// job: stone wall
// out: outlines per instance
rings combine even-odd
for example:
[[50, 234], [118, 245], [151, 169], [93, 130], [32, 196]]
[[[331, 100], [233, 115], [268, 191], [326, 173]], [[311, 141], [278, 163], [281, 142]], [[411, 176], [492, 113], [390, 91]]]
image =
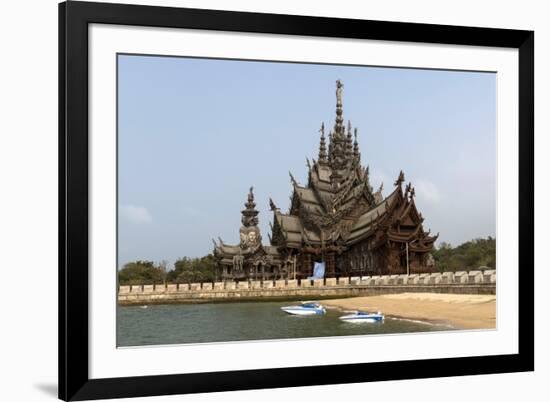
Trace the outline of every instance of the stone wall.
[[259, 300], [280, 300], [312, 298], [316, 299], [374, 295], [411, 292], [479, 294], [496, 294], [496, 270], [486, 270], [484, 271], [464, 271], [452, 273], [371, 276], [344, 278], [329, 278], [311, 281], [307, 280], [292, 280], [227, 282], [157, 285], [119, 286], [118, 300], [121, 305], [141, 304], [184, 303]]

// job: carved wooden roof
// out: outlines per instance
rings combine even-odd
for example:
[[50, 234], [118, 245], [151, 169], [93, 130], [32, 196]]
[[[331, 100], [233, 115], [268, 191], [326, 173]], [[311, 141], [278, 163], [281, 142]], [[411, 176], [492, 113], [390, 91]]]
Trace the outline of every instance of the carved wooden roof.
[[[336, 245], [340, 248], [349, 246], [375, 235], [377, 244], [381, 245], [388, 240], [410, 243], [411, 249], [420, 251], [430, 249], [437, 236], [430, 236], [422, 228], [423, 219], [414, 202], [414, 189], [410, 182], [403, 192], [404, 173], [400, 171], [398, 178], [394, 184], [395, 188], [385, 199], [382, 194], [382, 184], [376, 193], [370, 184], [369, 167], [362, 167], [356, 127], [353, 131], [351, 123], [344, 127], [342, 94], [344, 85], [338, 80], [337, 85], [336, 119], [333, 128], [328, 135], [328, 147], [326, 140], [324, 122], [321, 127], [318, 160], [311, 163], [308, 158], [307, 185], [300, 185], [291, 173], [290, 176], [293, 188], [290, 207], [288, 213], [282, 213], [270, 198], [270, 205], [274, 214], [271, 239], [271, 254], [277, 253], [277, 248], [332, 247]], [[257, 215], [251, 188], [248, 202], [243, 213], [243, 224], [257, 225]], [[238, 252], [238, 246], [228, 246], [220, 245], [218, 249], [220, 253], [229, 255]]]

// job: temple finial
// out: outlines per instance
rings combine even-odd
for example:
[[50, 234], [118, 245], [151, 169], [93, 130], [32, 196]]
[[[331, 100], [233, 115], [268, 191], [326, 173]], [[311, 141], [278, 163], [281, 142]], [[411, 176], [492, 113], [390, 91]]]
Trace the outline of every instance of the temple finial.
[[343, 117], [343, 106], [342, 101], [343, 83], [339, 78], [336, 82], [336, 96], [337, 100], [336, 105], [336, 120], [334, 130], [336, 135], [343, 136], [344, 132]]
[[256, 204], [254, 202], [253, 186], [251, 186], [247, 197], [247, 202], [245, 205], [247, 208], [252, 209], [254, 208]]
[[401, 186], [405, 179], [405, 176], [403, 171], [401, 169], [399, 175], [397, 179], [394, 183], [395, 186]]
[[242, 215], [242, 219], [241, 219], [243, 226], [248, 227], [253, 226], [257, 226], [259, 221], [257, 216], [259, 212], [255, 208], [256, 205], [254, 201], [253, 187], [250, 187], [247, 199], [247, 202], [243, 205], [245, 205], [245, 209], [241, 211]]
[[325, 139], [324, 127], [324, 123], [323, 121], [320, 130], [321, 134], [320, 141], [318, 159], [319, 157], [319, 162], [324, 163], [328, 162], [327, 161], [327, 151]]

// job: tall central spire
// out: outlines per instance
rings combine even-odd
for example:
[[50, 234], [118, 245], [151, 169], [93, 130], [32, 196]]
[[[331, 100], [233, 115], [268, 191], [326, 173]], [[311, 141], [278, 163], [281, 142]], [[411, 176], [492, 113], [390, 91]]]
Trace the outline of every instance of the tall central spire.
[[339, 78], [336, 82], [336, 120], [335, 124], [334, 129], [335, 134], [342, 137], [344, 133], [343, 114], [342, 94], [343, 90], [343, 84]]
[[258, 218], [257, 216], [259, 212], [255, 208], [256, 205], [254, 201], [253, 187], [250, 187], [246, 203], [245, 204], [245, 209], [241, 211], [242, 215], [242, 223], [244, 227], [258, 226]]

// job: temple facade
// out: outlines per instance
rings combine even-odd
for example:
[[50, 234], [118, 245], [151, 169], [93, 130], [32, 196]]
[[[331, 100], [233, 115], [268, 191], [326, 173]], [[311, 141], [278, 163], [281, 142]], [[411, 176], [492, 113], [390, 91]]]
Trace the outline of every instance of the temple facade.
[[301, 279], [312, 276], [314, 262], [325, 262], [325, 277], [418, 273], [432, 272], [435, 264], [430, 253], [438, 235], [432, 236], [422, 228], [423, 218], [415, 204], [415, 190], [411, 183], [405, 184], [404, 172], [400, 171], [392, 190], [387, 196], [383, 197], [383, 184], [375, 192], [370, 183], [368, 166], [363, 168], [357, 137], [357, 128], [353, 129], [350, 122], [344, 126], [342, 99], [343, 85], [338, 79], [336, 87], [336, 115], [334, 127], [329, 132], [327, 141], [324, 124], [321, 125], [319, 150], [317, 160], [308, 161], [307, 185], [300, 185], [290, 173], [292, 191], [290, 207], [286, 213], [282, 212], [270, 198], [269, 203], [274, 216], [269, 238], [270, 245], [263, 245], [258, 222], [258, 213], [251, 187], [242, 215], [239, 245], [229, 245], [222, 240], [214, 241], [214, 255], [217, 261], [220, 278], [228, 280], [259, 279]]

